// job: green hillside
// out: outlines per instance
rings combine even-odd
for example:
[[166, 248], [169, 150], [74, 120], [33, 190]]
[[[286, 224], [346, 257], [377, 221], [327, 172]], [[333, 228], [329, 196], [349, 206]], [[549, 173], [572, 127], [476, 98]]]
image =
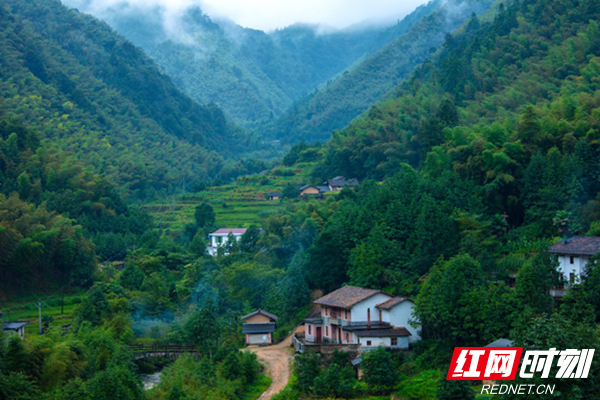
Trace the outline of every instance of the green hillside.
[[[301, 162], [291, 168], [283, 167], [278, 167], [260, 174], [256, 174], [239, 177], [233, 182], [225, 185], [209, 187], [196, 193], [181, 193], [159, 202], [153, 202], [140, 207], [152, 216], [158, 229], [168, 231], [172, 234], [182, 233], [186, 224], [193, 223], [196, 206], [204, 203], [210, 205], [215, 211], [215, 226], [228, 228], [239, 227], [262, 226], [265, 219], [271, 215], [284, 210], [287, 204], [297, 203], [298, 188], [304, 184], [312, 183], [313, 178], [309, 175], [314, 164]], [[268, 193], [278, 192], [280, 196], [279, 200], [268, 200]]]
[[225, 158], [256, 148], [256, 143], [237, 128], [230, 125], [216, 105], [200, 106], [180, 92], [144, 53], [100, 21], [66, 8], [57, 0], [32, 1], [10, 0], [2, 3], [0, 10], [0, 84], [2, 95], [0, 99], [0, 115], [4, 118], [20, 118], [59, 149], [73, 153], [77, 158], [107, 175], [130, 193], [142, 195], [168, 189], [169, 183], [184, 176], [190, 180], [214, 177], [224, 166]]
[[443, 43], [445, 35], [458, 27], [474, 13], [478, 14], [486, 10], [493, 2], [488, 0], [480, 1], [462, 1], [458, 0], [439, 4], [437, 7], [429, 7], [415, 12], [419, 17], [405, 33], [375, 54], [355, 65], [329, 84], [297, 101], [284, 115], [262, 128], [263, 134], [271, 135], [286, 142], [328, 140], [333, 130], [342, 128], [372, 104], [383, 99], [408, 74], [419, 64], [425, 60], [435, 48]]
[[[268, 33], [240, 27], [229, 21], [213, 21], [197, 6], [188, 8], [181, 16], [172, 17], [160, 6], [150, 8], [139, 6], [125, 2], [103, 9], [94, 3], [77, 0], [69, 0], [65, 3], [82, 11], [89, 12], [106, 21], [120, 33], [145, 50], [173, 80], [178, 87], [192, 98], [203, 104], [213, 102], [222, 107], [228, 117], [247, 126], [253, 126], [282, 114], [292, 103], [359, 60], [372, 54], [408, 30], [412, 24], [438, 6], [437, 1], [421, 7], [397, 24], [390, 27], [367, 26], [329, 32], [318, 26], [298, 24]], [[176, 30], [166, 24], [177, 25]]]

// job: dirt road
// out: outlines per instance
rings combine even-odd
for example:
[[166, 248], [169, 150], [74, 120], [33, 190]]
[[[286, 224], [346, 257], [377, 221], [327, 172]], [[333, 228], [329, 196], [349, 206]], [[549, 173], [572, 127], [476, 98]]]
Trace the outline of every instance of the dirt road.
[[[292, 341], [292, 335], [291, 335], [281, 343], [267, 347], [249, 346], [247, 349], [257, 354], [258, 358], [266, 364], [267, 368], [267, 373], [272, 377], [272, 382], [270, 386], [259, 398], [259, 400], [266, 400], [278, 393], [287, 385], [290, 375], [290, 363], [295, 351], [290, 345]], [[296, 331], [303, 329], [305, 327], [299, 326]]]

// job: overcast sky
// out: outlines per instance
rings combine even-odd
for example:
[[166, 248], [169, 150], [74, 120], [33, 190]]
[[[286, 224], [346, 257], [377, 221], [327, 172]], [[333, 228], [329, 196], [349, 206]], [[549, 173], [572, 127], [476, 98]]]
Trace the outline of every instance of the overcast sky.
[[[428, 0], [128, 0], [128, 2], [143, 6], [153, 6], [161, 3], [172, 12], [193, 4], [198, 4], [212, 18], [227, 17], [242, 26], [267, 31], [288, 26], [297, 22], [318, 23], [340, 28], [370, 19], [390, 21], [400, 18], [413, 10], [419, 5], [424, 3]], [[92, 8], [81, 6], [83, 12], [86, 8], [89, 12], [98, 11], [105, 7], [124, 2], [123, 0], [63, 0], [67, 5], [74, 6], [83, 3], [93, 4]]]

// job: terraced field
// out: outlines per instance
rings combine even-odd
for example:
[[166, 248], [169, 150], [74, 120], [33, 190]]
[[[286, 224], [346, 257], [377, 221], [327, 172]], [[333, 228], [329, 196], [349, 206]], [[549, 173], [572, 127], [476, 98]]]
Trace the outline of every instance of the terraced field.
[[[50, 324], [51, 327], [59, 327], [73, 322], [75, 309], [82, 300], [82, 295], [70, 295], [65, 297], [64, 313], [61, 315], [61, 301], [60, 296], [55, 296], [51, 299], [42, 300], [42, 316], [47, 317], [51, 316], [53, 320]], [[28, 321], [30, 322], [25, 328], [26, 336], [31, 335], [37, 335], [39, 331], [39, 318], [37, 302], [34, 298], [30, 300], [16, 303], [3, 305], [4, 317], [4, 321]]]
[[222, 186], [212, 187], [197, 193], [181, 193], [171, 198], [169, 202], [160, 202], [148, 204], [142, 207], [153, 215], [157, 228], [174, 232], [182, 230], [185, 224], [193, 222], [195, 207], [204, 202], [212, 206], [216, 214], [216, 224], [220, 227], [248, 227], [254, 224], [260, 226], [262, 221], [270, 214], [274, 213], [283, 208], [287, 203], [298, 201], [297, 199], [291, 199], [271, 201], [266, 200], [270, 192], [281, 192], [286, 185], [293, 184], [299, 186], [309, 182], [308, 169], [299, 164], [298, 168], [284, 168], [280, 167], [258, 174], [240, 177], [234, 183]]

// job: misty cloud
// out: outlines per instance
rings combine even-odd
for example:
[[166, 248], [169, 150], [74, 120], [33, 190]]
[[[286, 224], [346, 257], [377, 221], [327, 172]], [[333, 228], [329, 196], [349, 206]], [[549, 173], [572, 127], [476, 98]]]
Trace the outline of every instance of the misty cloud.
[[165, 27], [174, 33], [178, 32], [177, 19], [186, 8], [195, 5], [200, 6], [204, 12], [214, 19], [229, 19], [244, 27], [268, 31], [285, 27], [298, 22], [324, 25], [337, 28], [342, 28], [368, 20], [374, 23], [391, 22], [404, 16], [426, 1], [422, 0], [408, 0], [402, 1], [390, 0], [261, 0], [128, 0], [62, 0], [65, 4], [101, 18], [108, 8], [132, 7], [143, 9], [150, 9], [160, 7], [164, 9]]

